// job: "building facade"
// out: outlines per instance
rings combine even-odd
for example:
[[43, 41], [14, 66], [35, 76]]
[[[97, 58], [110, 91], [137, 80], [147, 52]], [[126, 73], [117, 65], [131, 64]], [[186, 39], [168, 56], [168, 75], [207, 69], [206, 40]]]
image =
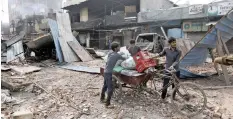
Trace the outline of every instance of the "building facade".
[[[109, 43], [113, 41], [118, 41], [122, 45], [128, 45], [130, 40], [135, 38], [140, 33], [153, 33], [155, 32], [161, 35], [165, 35], [162, 32], [161, 25], [168, 37], [172, 37], [188, 39], [196, 42], [202, 39], [210, 27], [210, 26], [214, 24], [233, 7], [233, 1], [229, 0], [202, 5], [194, 5], [178, 7], [175, 4], [168, 0], [102, 0], [98, 0], [98, 2], [91, 0], [82, 0], [77, 2], [77, 4], [70, 4], [63, 8], [69, 12], [71, 20], [72, 29], [80, 34], [76, 36], [88, 47], [95, 47], [100, 49], [104, 49], [109, 48]], [[75, 0], [70, 0], [74, 3]]]
[[[69, 6], [62, 8], [69, 11], [70, 16], [72, 29], [80, 34], [76, 36], [82, 41], [85, 42], [87, 47], [96, 47], [102, 49], [109, 48], [109, 43], [113, 41], [118, 41], [122, 45], [128, 45], [130, 40], [135, 38], [137, 34], [144, 32], [149, 32], [147, 28], [141, 26], [147, 26], [147, 24], [140, 24], [136, 21], [138, 21], [138, 13], [145, 8], [149, 8], [152, 10], [171, 7], [174, 6], [173, 3], [167, 0], [159, 0], [160, 2], [158, 2], [156, 7], [150, 6], [143, 0], [99, 0], [96, 3], [96, 0], [89, 0], [77, 1], [71, 0], [71, 4], [70, 3], [65, 3]], [[157, 0], [149, 0], [153, 2], [159, 1]], [[90, 36], [90, 41], [87, 40]], [[73, 3], [78, 3], [76, 4], [72, 4]]]
[[[212, 25], [216, 24], [217, 21], [220, 20], [223, 15], [227, 14], [227, 12], [233, 8], [233, 1], [229, 0], [224, 0], [224, 1], [201, 5], [192, 5], [180, 7], [173, 7], [168, 9], [164, 9], [151, 11], [143, 11], [139, 13], [138, 14], [138, 23], [150, 23], [154, 21], [160, 21], [163, 23], [154, 27], [164, 26], [166, 32], [168, 36], [174, 36], [178, 38], [183, 38], [191, 40], [196, 42], [202, 39], [205, 35]], [[176, 22], [176, 24], [173, 24], [172, 29], [170, 24], [167, 23], [170, 22]], [[152, 26], [153, 28], [153, 25], [149, 25], [149, 27]], [[177, 30], [172, 30], [174, 28]]]

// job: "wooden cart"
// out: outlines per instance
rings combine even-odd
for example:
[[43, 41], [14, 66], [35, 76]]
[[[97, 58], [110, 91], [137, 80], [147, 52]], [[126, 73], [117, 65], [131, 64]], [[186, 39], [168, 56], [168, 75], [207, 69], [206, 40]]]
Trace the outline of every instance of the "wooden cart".
[[[122, 98], [122, 88], [125, 87], [135, 89], [139, 89], [147, 92], [152, 95], [155, 95], [152, 97], [158, 97], [158, 93], [159, 94], [165, 89], [163, 88], [158, 90], [155, 85], [157, 80], [162, 80], [163, 77], [167, 77], [171, 79], [170, 82], [165, 88], [168, 87], [173, 84], [175, 85], [171, 98], [171, 103], [172, 107], [174, 107], [175, 111], [179, 112], [179, 113], [189, 117], [195, 116], [195, 115], [199, 114], [205, 109], [207, 100], [204, 91], [197, 85], [193, 83], [185, 82], [180, 82], [179, 78], [177, 78], [174, 72], [175, 71], [163, 70], [159, 70], [159, 71], [154, 68], [149, 68], [147, 73], [145, 73], [139, 76], [127, 76], [120, 73], [115, 72], [112, 77], [114, 93], [113, 91], [113, 99], [114, 97], [116, 101]], [[145, 84], [149, 81], [151, 81], [152, 85], [150, 88], [146, 87]], [[104, 68], [99, 69], [101, 73], [104, 77]], [[167, 71], [166, 75], [164, 75], [163, 71]], [[191, 91], [188, 89], [192, 89]]]

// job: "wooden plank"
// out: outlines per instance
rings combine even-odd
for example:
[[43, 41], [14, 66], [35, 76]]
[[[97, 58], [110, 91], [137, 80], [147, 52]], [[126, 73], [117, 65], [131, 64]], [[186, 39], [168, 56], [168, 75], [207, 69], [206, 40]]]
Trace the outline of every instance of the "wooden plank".
[[96, 54], [95, 50], [93, 49], [95, 48], [84, 48], [91, 54]]
[[55, 20], [49, 19], [48, 22], [50, 28], [53, 38], [54, 43], [55, 45], [56, 51], [56, 55], [60, 63], [63, 62], [64, 62], [63, 56], [61, 48], [59, 41], [59, 37], [58, 28], [57, 22]]
[[71, 30], [70, 20], [69, 17], [68, 13], [62, 13], [58, 12], [56, 13], [57, 19], [58, 28], [59, 36], [59, 44], [60, 42], [62, 53], [63, 51], [64, 61], [67, 62], [80, 61], [80, 60], [77, 56], [72, 50], [67, 43], [67, 42], [75, 40], [73, 38], [73, 36]]
[[[220, 56], [224, 56], [224, 53], [222, 47], [223, 45], [221, 41], [221, 34], [219, 30], [217, 32], [217, 38], [218, 36], [217, 40], [218, 44], [217, 47], [217, 51]], [[226, 85], [230, 85], [229, 76], [227, 71], [227, 67], [225, 65], [221, 65], [223, 74], [224, 74], [224, 78], [226, 83]]]
[[72, 49], [78, 56], [81, 60], [85, 62], [85, 61], [89, 61], [93, 60], [93, 57], [79, 44], [78, 41], [71, 41], [67, 42]]

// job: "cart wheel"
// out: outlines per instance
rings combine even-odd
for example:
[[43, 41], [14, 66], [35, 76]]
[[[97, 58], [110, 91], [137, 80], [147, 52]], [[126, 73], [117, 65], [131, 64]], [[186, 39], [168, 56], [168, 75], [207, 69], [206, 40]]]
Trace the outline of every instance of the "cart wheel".
[[156, 82], [153, 78], [153, 80], [148, 80], [150, 81], [146, 83], [149, 83], [149, 87], [147, 84], [147, 87], [142, 86], [143, 90], [150, 94], [153, 98], [153, 99], [157, 99], [159, 96], [159, 94], [156, 90]]
[[112, 76], [113, 86], [113, 99], [117, 101], [120, 99], [121, 99], [122, 95], [122, 85], [120, 79], [118, 78], [114, 75]]
[[174, 109], [175, 110], [181, 114], [186, 116], [191, 117], [195, 116], [199, 114], [204, 110], [206, 106], [207, 100], [206, 96], [203, 90], [197, 85], [193, 83], [185, 82], [178, 84], [178, 86], [176, 86], [174, 90], [173, 90], [171, 103]]

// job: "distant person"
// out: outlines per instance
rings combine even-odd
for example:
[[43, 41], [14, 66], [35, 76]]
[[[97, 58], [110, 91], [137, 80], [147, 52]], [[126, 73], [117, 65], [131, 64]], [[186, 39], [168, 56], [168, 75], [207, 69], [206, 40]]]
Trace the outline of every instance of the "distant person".
[[[104, 73], [104, 85], [103, 85], [101, 94], [100, 101], [105, 104], [106, 108], [113, 108], [110, 103], [113, 92], [113, 88], [112, 79], [113, 69], [115, 66], [118, 60], [125, 60], [125, 58], [124, 58], [119, 54], [116, 52], [120, 51], [120, 48], [118, 43], [114, 42], [112, 43], [111, 44], [111, 48], [112, 50], [108, 55], [107, 61]], [[105, 93], [107, 90], [109, 92], [107, 92], [108, 94], [107, 99], [105, 103]]]
[[112, 41], [110, 40], [108, 40], [109, 51], [111, 49], [111, 45]]
[[141, 51], [140, 47], [135, 45], [135, 40], [130, 40], [130, 47], [129, 45], [128, 50], [131, 55], [131, 56], [135, 56], [137, 53]]

